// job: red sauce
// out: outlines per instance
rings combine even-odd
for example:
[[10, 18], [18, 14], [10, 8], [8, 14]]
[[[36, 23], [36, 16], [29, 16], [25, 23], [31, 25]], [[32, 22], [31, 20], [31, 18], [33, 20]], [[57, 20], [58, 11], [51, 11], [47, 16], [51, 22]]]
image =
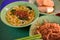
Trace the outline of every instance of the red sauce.
[[19, 16], [20, 19], [24, 18], [22, 19], [27, 19], [28, 18], [28, 14], [27, 11], [16, 11], [14, 14], [18, 16]]
[[60, 13], [57, 13], [56, 16], [60, 16]]

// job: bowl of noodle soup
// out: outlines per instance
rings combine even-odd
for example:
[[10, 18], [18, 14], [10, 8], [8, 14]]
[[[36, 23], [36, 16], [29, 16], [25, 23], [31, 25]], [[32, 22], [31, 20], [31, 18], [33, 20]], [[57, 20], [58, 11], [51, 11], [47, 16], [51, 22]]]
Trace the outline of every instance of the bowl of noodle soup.
[[2, 9], [1, 14], [1, 18], [2, 22], [6, 24], [7, 25], [11, 26], [12, 27], [25, 27], [32, 24], [35, 20], [38, 16], [39, 18], [39, 12], [36, 6], [31, 4], [27, 2], [21, 1], [16, 1], [18, 2], [14, 2], [9, 4]]
[[30, 28], [30, 32], [29, 35], [32, 36], [38, 34], [40, 34], [42, 40], [57, 40], [55, 39], [60, 40], [60, 17], [56, 16], [44, 16], [37, 18], [37, 19], [34, 24], [32, 24]]

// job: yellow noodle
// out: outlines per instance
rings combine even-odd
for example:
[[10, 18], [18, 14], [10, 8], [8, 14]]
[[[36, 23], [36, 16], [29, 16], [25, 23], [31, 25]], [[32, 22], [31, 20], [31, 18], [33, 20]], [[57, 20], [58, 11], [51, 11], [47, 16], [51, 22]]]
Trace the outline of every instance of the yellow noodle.
[[[13, 9], [25, 11], [27, 11], [29, 15], [29, 20], [25, 20], [17, 19], [19, 18], [15, 15], [10, 15], [12, 14], [10, 9], [9, 11], [8, 9], [7, 15], [6, 13], [6, 18], [8, 22], [12, 25], [16, 26], [25, 25], [33, 21], [34, 19], [34, 15], [35, 17], [34, 12], [35, 11], [31, 10], [25, 6], [16, 6], [11, 9]], [[21, 22], [25, 21], [24, 22], [24, 23]]]

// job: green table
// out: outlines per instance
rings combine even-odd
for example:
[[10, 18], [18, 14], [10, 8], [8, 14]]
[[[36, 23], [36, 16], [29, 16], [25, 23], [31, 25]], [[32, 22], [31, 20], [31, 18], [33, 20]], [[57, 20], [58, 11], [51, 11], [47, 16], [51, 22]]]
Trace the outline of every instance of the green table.
[[2, 22], [0, 19], [0, 40], [13, 40], [17, 38], [20, 38], [25, 37], [29, 35], [29, 27], [21, 28], [13, 28], [8, 26], [3, 23]]

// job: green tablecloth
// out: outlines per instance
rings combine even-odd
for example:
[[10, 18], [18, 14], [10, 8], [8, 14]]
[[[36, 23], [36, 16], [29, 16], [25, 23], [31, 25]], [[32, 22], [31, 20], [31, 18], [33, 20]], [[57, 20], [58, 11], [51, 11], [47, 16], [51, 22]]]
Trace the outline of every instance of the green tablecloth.
[[13, 28], [6, 25], [0, 20], [0, 40], [13, 40], [17, 38], [20, 38], [25, 37], [29, 35], [29, 27], [21, 28]]

